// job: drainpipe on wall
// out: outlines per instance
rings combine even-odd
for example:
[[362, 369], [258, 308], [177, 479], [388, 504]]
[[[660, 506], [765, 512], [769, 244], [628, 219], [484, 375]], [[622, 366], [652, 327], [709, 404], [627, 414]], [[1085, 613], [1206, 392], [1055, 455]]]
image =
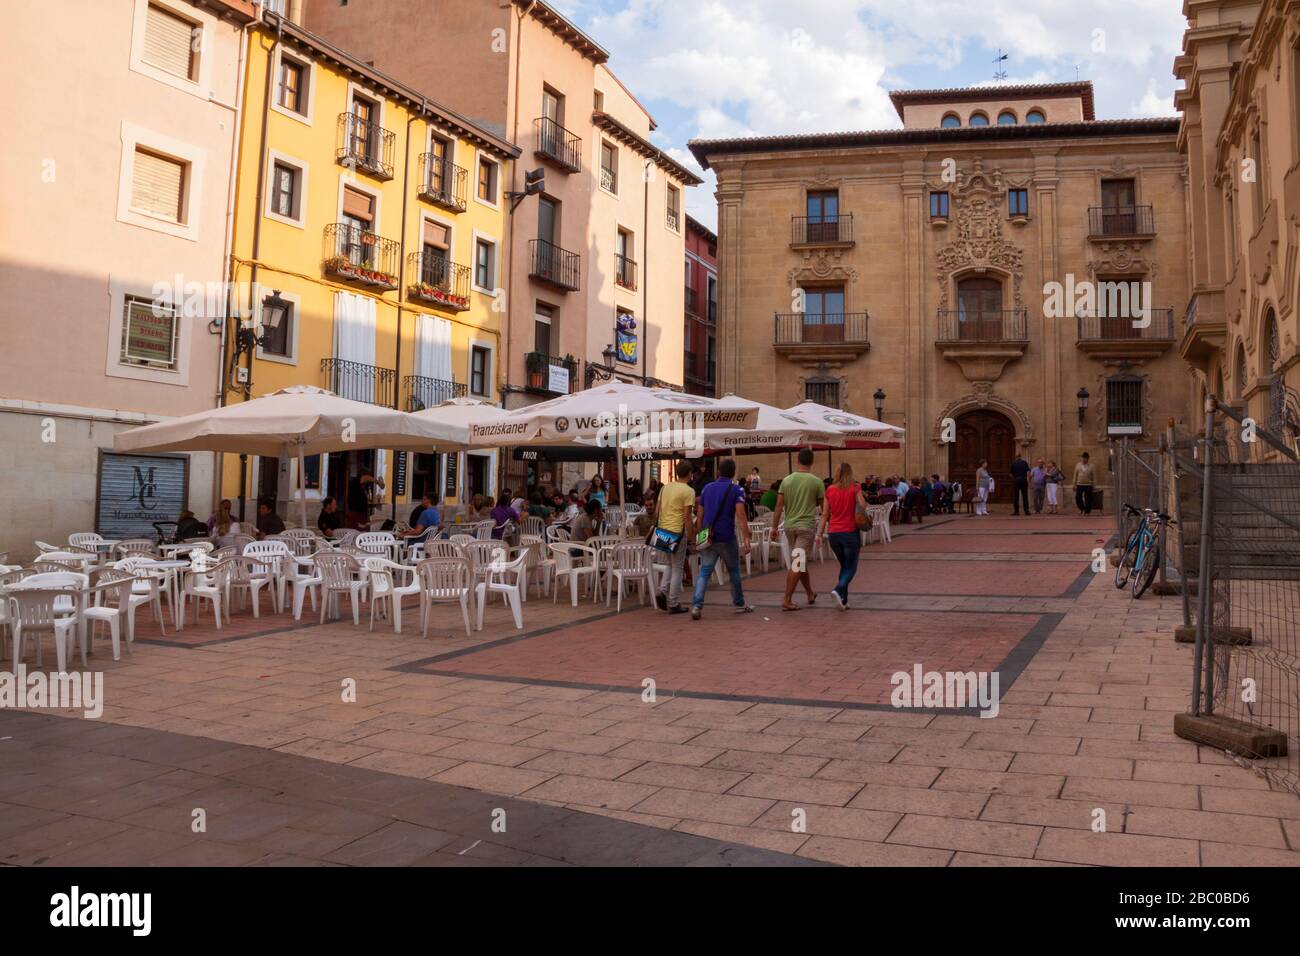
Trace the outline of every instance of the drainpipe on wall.
[[[241, 27], [237, 67], [231, 157], [227, 199], [225, 236], [223, 252], [223, 285], [226, 300], [219, 346], [217, 408], [226, 405], [226, 363], [228, 338], [225, 320], [231, 313], [233, 304], [233, 286], [235, 274], [233, 244], [237, 178], [242, 144], [242, 124], [249, 38], [254, 20]], [[218, 513], [224, 472], [224, 454], [220, 452], [215, 454], [211, 513]]]
[[[269, 107], [273, 92], [274, 68], [274, 57], [282, 41], [283, 18], [277, 15], [275, 41], [268, 51], [259, 148], [256, 202], [254, 213], [254, 225], [249, 305], [248, 315], [251, 320], [254, 315], [260, 256], [261, 223], [263, 217], [267, 143], [269, 120]], [[239, 511], [241, 526], [245, 519], [245, 508], [247, 495], [248, 457], [246, 453], [240, 453], [240, 478]], [[245, 364], [251, 384], [251, 369], [253, 353], [250, 349], [245, 358]], [[243, 400], [248, 401], [249, 391], [246, 387], [243, 391]]]
[[[406, 268], [405, 245], [407, 226], [409, 175], [411, 162], [410, 145], [410, 129], [417, 116], [413, 115], [408, 117], [405, 134], [401, 226], [401, 232], [399, 238], [399, 277], [395, 361], [395, 375], [393, 405], [394, 409], [399, 408], [399, 399], [402, 346], [402, 320], [404, 312], [405, 286], [400, 276], [400, 271]], [[393, 449], [394, 482], [393, 490], [390, 496], [391, 518], [397, 521], [396, 482], [397, 455], [404, 453]], [[427, 109], [427, 98], [422, 96], [419, 116], [425, 116]], [[410, 472], [408, 464], [408, 477]]]
[[642, 330], [645, 340], [640, 342], [642, 362], [642, 384], [647, 385], [648, 359], [649, 321], [648, 307], [650, 224], [648, 212], [648, 198], [651, 164], [657, 162], [661, 154], [656, 150], [655, 159], [645, 159], [643, 171], [643, 228], [644, 232], [643, 245], [642, 279], [641, 283], [643, 296], [642, 313]]

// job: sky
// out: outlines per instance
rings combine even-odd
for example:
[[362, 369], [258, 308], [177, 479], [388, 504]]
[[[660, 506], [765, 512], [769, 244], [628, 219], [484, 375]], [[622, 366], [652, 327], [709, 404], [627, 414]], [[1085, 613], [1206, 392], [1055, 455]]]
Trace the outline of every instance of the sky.
[[716, 229], [713, 176], [702, 171], [686, 147], [689, 139], [808, 132], [898, 128], [901, 124], [888, 98], [889, 90], [943, 88], [994, 83], [995, 69], [1005, 71], [1007, 84], [1091, 80], [1095, 86], [1097, 118], [1125, 118], [1174, 115], [1172, 61], [1179, 52], [1185, 23], [1176, 0], [752, 0], [549, 0], [611, 54], [609, 65], [659, 123], [651, 138], [683, 164], [706, 177], [705, 185], [687, 191], [687, 213]]

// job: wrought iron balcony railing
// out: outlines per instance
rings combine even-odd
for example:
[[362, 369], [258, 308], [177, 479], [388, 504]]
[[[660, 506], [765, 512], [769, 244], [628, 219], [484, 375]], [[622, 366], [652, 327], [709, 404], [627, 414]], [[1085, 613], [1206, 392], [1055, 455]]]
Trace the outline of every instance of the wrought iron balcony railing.
[[1122, 206], [1091, 206], [1088, 210], [1089, 237], [1099, 238], [1155, 235], [1156, 229], [1153, 209], [1152, 205], [1126, 205]]
[[467, 209], [467, 191], [468, 175], [467, 170], [433, 153], [422, 153], [420, 159], [420, 174], [419, 197], [431, 203], [453, 211], [462, 212]]
[[406, 395], [406, 411], [417, 411], [435, 406], [442, 402], [453, 398], [464, 397], [467, 393], [467, 387], [464, 383], [416, 375], [403, 377], [403, 390]]
[[868, 345], [868, 312], [853, 313], [820, 314], [804, 313], [779, 313], [775, 315], [775, 329], [774, 344], [780, 346], [837, 344]]
[[324, 255], [322, 267], [324, 273], [339, 278], [384, 289], [396, 289], [398, 284], [400, 247], [397, 242], [348, 223], [330, 223], [324, 229]]
[[579, 390], [578, 373], [578, 360], [568, 357], [560, 357], [538, 352], [531, 352], [525, 354], [525, 365], [527, 376], [527, 387], [532, 390], [549, 392], [555, 394], [567, 394], [553, 386], [552, 367], [567, 371], [568, 393]]
[[853, 243], [853, 218], [851, 212], [834, 216], [809, 217], [805, 216], [792, 216], [791, 245], [846, 244]]
[[338, 123], [339, 140], [336, 153], [338, 163], [348, 168], [360, 171], [382, 180], [391, 180], [394, 175], [393, 161], [395, 134], [374, 123], [365, 120], [355, 113], [339, 114]]
[[470, 271], [469, 267], [452, 261], [445, 256], [417, 250], [407, 255], [407, 293], [410, 298], [436, 306], [457, 311], [467, 310], [470, 306], [469, 287]]
[[529, 244], [530, 276], [566, 291], [577, 291], [580, 287], [580, 275], [581, 257], [576, 253], [571, 252], [542, 239], [533, 239]]
[[550, 118], [540, 117], [535, 120], [536, 138], [535, 154], [551, 161], [562, 169], [571, 172], [580, 172], [582, 139]]
[[973, 342], [996, 343], [1018, 343], [1027, 341], [1027, 311], [1023, 308], [1006, 310], [938, 310], [939, 325], [938, 342], [943, 343]]
[[696, 301], [697, 303], [697, 291], [689, 286], [685, 286], [685, 309], [688, 315], [698, 315]]
[[1114, 316], [1100, 315], [1078, 315], [1078, 340], [1082, 342], [1124, 340], [1174, 340], [1174, 308], [1152, 308], [1147, 316], [1135, 315]]
[[616, 263], [615, 280], [617, 285], [633, 291], [637, 288], [637, 262], [623, 255], [616, 254]]
[[669, 209], [666, 213], [666, 224], [668, 228], [674, 231], [678, 231], [680, 227], [680, 213], [676, 210]]
[[337, 358], [324, 358], [321, 367], [326, 388], [343, 398], [384, 406], [393, 407], [396, 399], [395, 390], [397, 374], [395, 370]]

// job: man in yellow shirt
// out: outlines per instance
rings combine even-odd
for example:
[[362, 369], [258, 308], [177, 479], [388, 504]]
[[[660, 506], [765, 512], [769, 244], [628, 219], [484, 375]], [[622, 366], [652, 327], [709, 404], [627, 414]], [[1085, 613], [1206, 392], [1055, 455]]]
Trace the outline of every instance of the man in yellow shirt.
[[694, 491], [683, 479], [689, 478], [692, 472], [692, 465], [684, 460], [678, 462], [675, 471], [678, 480], [670, 482], [663, 486], [658, 496], [655, 520], [656, 528], [680, 536], [670, 557], [670, 570], [665, 590], [660, 590], [656, 596], [656, 604], [660, 609], [675, 614], [686, 613], [686, 609], [679, 605], [685, 564], [693, 531], [693, 512], [696, 496]]

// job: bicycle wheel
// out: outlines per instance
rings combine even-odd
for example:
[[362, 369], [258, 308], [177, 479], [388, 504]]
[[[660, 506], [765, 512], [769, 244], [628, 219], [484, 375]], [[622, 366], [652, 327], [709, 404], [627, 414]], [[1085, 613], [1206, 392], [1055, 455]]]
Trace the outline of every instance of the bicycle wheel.
[[1117, 589], [1123, 588], [1128, 581], [1133, 567], [1135, 563], [1141, 539], [1141, 526], [1139, 526], [1130, 537], [1128, 545], [1116, 568], [1114, 583]]
[[1141, 566], [1135, 568], [1132, 583], [1132, 595], [1134, 599], [1140, 598], [1153, 581], [1158, 569], [1161, 555], [1158, 545], [1153, 542], [1142, 556]]

